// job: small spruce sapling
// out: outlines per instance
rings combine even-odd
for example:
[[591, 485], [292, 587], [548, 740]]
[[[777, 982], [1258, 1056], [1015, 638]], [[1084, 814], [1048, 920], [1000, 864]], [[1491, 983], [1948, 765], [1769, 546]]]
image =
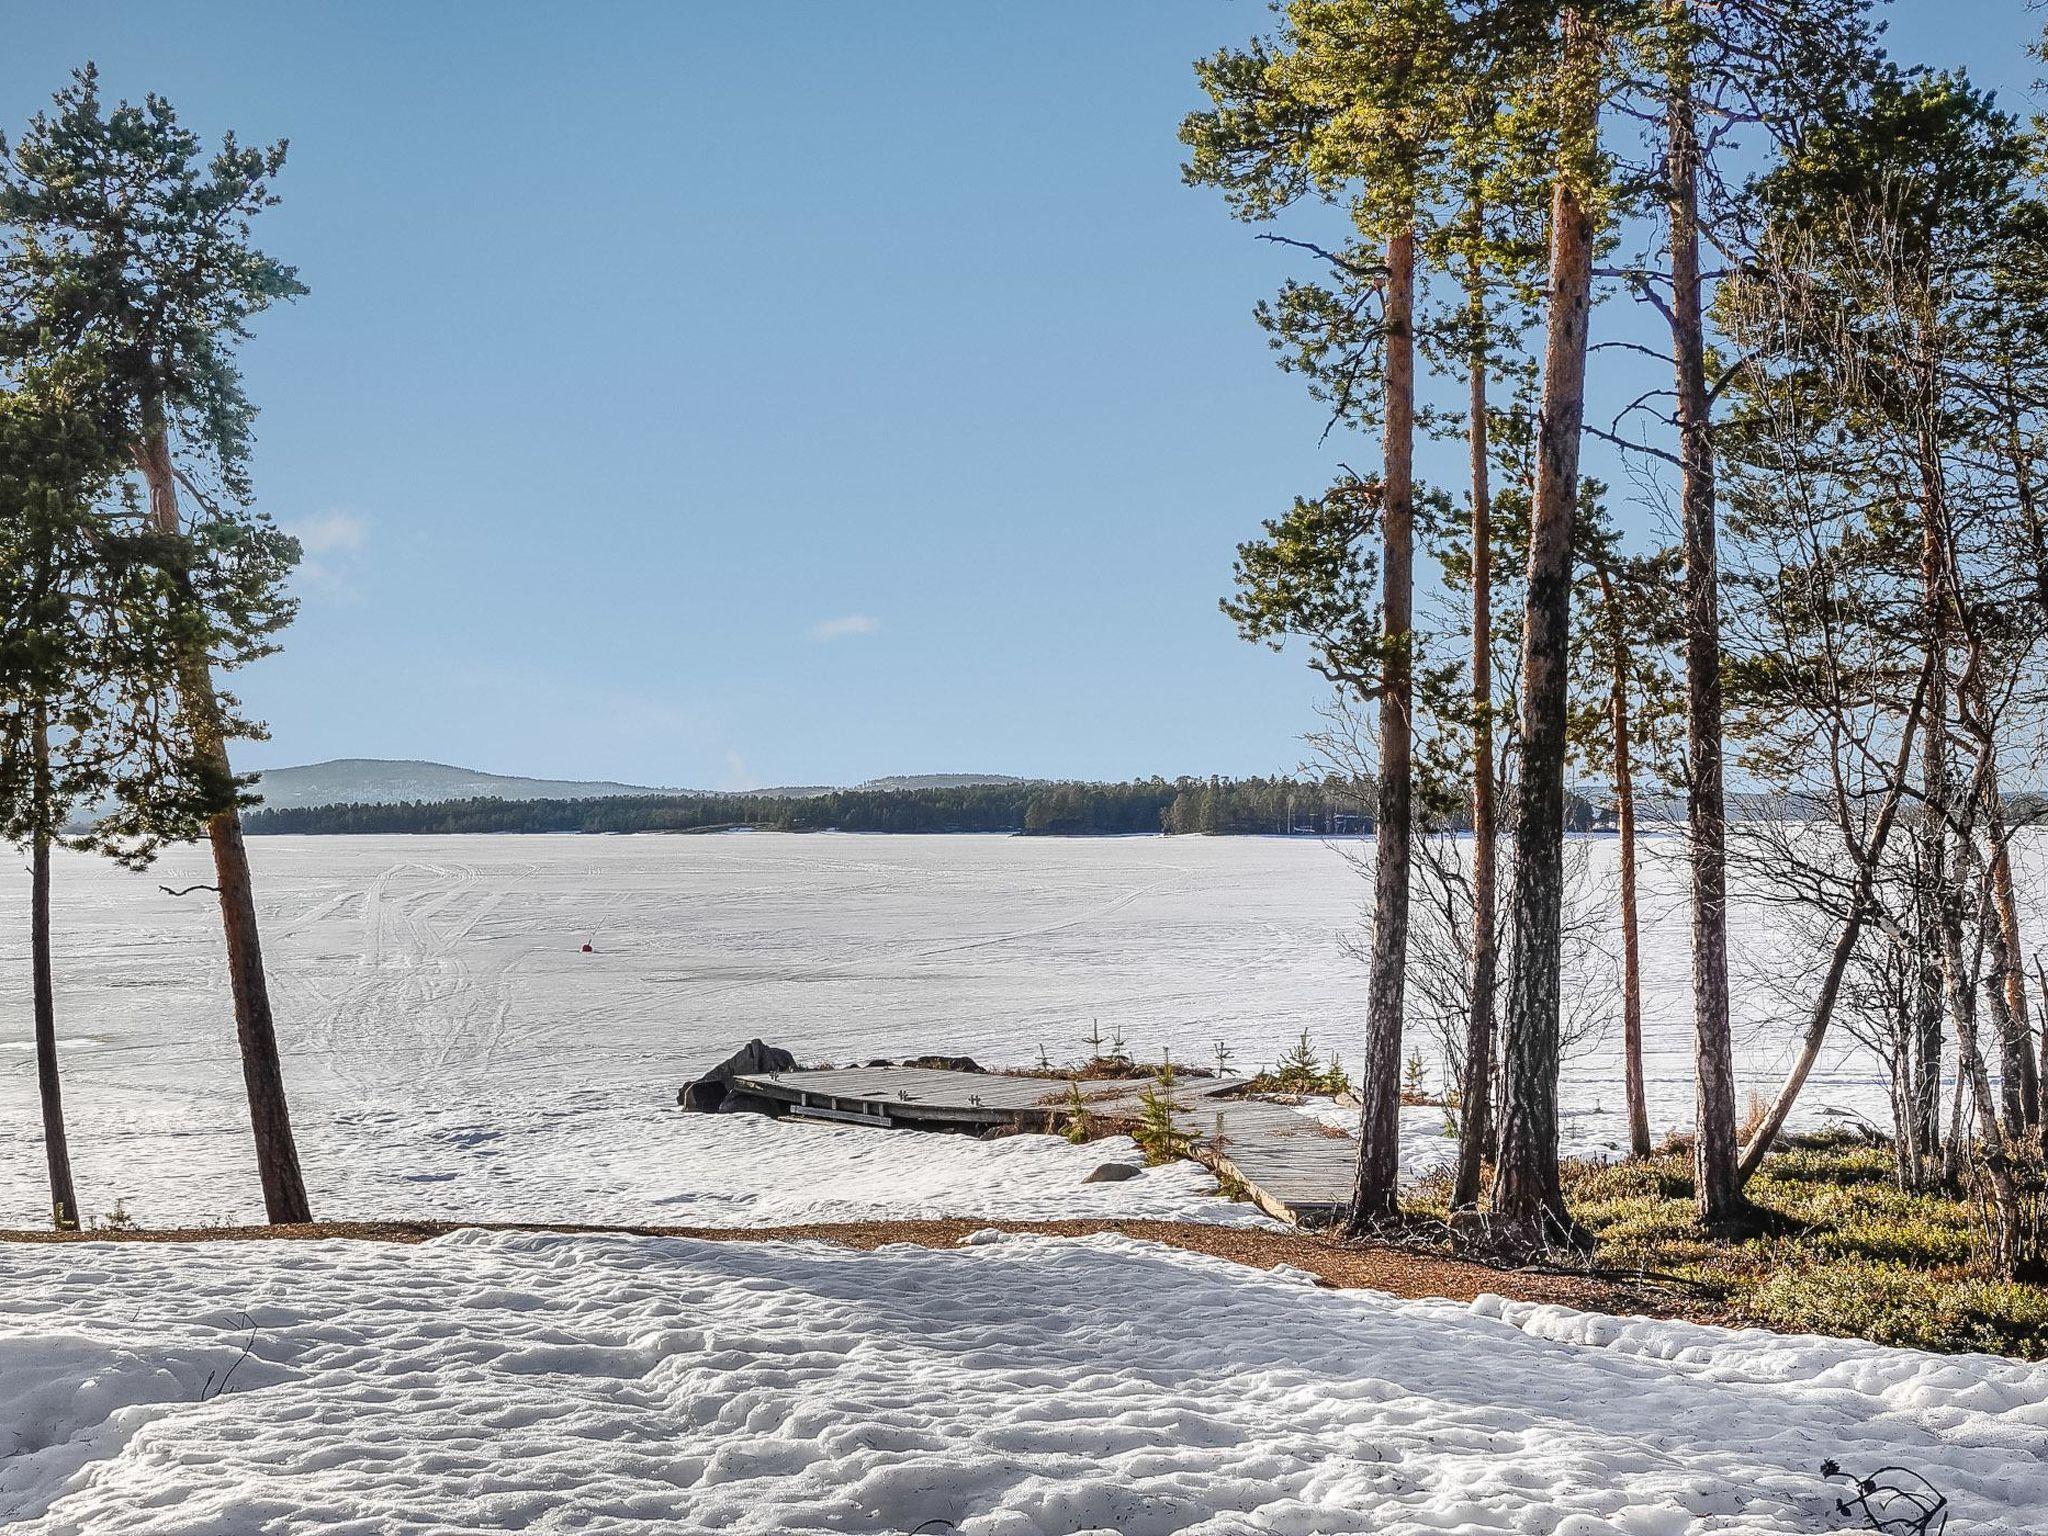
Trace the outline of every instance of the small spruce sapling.
[[1178, 1108], [1174, 1095], [1177, 1076], [1167, 1052], [1152, 1084], [1140, 1095], [1140, 1122], [1132, 1136], [1151, 1164], [1159, 1164], [1185, 1157], [1192, 1151], [1193, 1139], [1175, 1123], [1175, 1115]]
[[1425, 1078], [1426, 1068], [1422, 1052], [1418, 1047], [1410, 1055], [1405, 1066], [1401, 1097], [1404, 1104], [1421, 1105], [1429, 1102]]
[[1078, 1081], [1070, 1080], [1064, 1107], [1066, 1118], [1064, 1133], [1068, 1140], [1076, 1145], [1084, 1144], [1091, 1139], [1092, 1130], [1087, 1104], [1081, 1093]]

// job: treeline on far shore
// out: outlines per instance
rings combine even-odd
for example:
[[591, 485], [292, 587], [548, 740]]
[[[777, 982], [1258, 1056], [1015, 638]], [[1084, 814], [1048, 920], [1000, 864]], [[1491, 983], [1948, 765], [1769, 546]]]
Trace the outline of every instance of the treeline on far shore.
[[[706, 832], [740, 827], [793, 832], [832, 830], [887, 833], [1007, 833], [1050, 836], [1181, 835], [1356, 835], [1374, 831], [1374, 787], [1369, 781], [1232, 778], [1154, 778], [1123, 783], [1035, 782], [880, 790], [849, 789], [802, 796], [732, 793], [519, 800], [481, 799], [256, 809], [245, 820], [250, 834], [381, 834]], [[1572, 795], [1570, 817], [1581, 831], [1595, 825], [1594, 807]]]

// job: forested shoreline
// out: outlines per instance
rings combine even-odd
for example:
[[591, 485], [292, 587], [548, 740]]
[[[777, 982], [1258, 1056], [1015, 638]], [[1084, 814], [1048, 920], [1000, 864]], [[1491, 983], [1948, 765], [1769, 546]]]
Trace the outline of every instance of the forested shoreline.
[[[489, 798], [253, 810], [244, 821], [250, 835], [309, 835], [708, 832], [742, 827], [785, 832], [982, 833], [1044, 836], [1211, 835], [1359, 836], [1374, 831], [1375, 791], [1371, 782], [1181, 777], [1113, 783], [1043, 781], [889, 790], [843, 790], [804, 796], [734, 793], [521, 800]], [[1593, 803], [1574, 794], [1569, 814], [1573, 830], [1591, 830], [1599, 818]]]

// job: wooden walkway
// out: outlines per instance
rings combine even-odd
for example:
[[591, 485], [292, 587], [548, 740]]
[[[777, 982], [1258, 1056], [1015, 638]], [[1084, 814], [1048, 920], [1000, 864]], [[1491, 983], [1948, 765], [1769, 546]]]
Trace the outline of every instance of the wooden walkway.
[[[1109, 1121], [1137, 1119], [1141, 1096], [1155, 1085], [1152, 1079], [1079, 1081], [917, 1068], [873, 1067], [739, 1075], [733, 1089], [792, 1115], [885, 1128], [894, 1126], [965, 1129], [1006, 1127], [1045, 1132], [1062, 1130], [1072, 1116], [1072, 1093], [1078, 1089], [1089, 1116]], [[1242, 1186], [1258, 1206], [1281, 1219], [1309, 1225], [1329, 1222], [1350, 1198], [1356, 1144], [1354, 1138], [1275, 1102], [1225, 1097], [1249, 1080], [1184, 1077], [1173, 1088], [1176, 1124], [1190, 1140], [1192, 1158]]]

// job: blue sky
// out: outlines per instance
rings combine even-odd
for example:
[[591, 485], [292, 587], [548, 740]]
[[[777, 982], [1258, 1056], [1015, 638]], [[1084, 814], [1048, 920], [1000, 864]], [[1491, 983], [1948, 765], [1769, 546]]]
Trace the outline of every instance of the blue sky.
[[[1217, 612], [1236, 542], [1366, 444], [1320, 444], [1318, 412], [1271, 364], [1248, 310], [1291, 266], [1177, 177], [1176, 123], [1195, 101], [1189, 60], [1261, 28], [1264, 8], [1238, 0], [1045, 0], [1009, 6], [926, 3], [115, 5], [12, 6], [0, 70], [0, 121], [14, 129], [83, 58], [97, 59], [109, 94], [167, 93], [196, 128], [293, 145], [264, 243], [301, 269], [312, 296], [261, 320], [245, 371], [262, 414], [256, 476], [264, 505], [307, 541], [303, 613], [285, 649], [237, 683], [275, 738], [240, 754], [249, 767], [354, 755], [431, 758], [500, 771], [722, 788], [962, 769], [1079, 777], [1290, 770], [1321, 692], [1297, 661], [1244, 645]], [[1891, 9], [1900, 54], [1971, 70], [2023, 107], [2038, 19], [2020, 0], [1907, 0]]]

